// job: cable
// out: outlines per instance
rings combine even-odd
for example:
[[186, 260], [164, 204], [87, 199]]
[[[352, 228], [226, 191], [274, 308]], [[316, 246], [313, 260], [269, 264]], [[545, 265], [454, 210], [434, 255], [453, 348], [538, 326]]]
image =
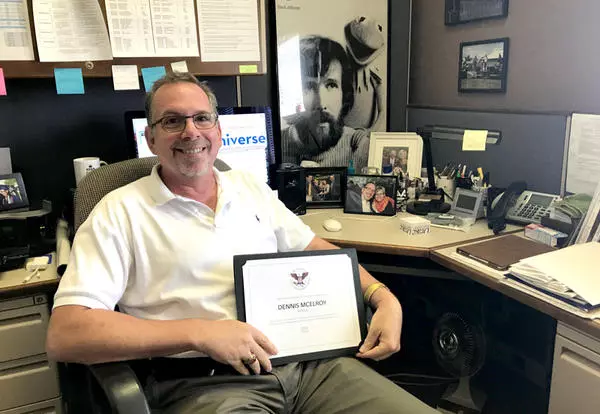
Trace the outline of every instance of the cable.
[[39, 269], [36, 268], [36, 269], [32, 271], [24, 278], [22, 282], [23, 284], [29, 282], [34, 276], [39, 275]]

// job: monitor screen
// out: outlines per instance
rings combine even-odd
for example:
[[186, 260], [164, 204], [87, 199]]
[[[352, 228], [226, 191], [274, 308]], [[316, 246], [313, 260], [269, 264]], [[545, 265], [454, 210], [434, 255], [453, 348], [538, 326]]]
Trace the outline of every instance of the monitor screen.
[[[269, 165], [275, 163], [275, 147], [273, 136], [271, 112], [269, 107], [219, 107], [218, 111], [222, 134], [222, 146], [217, 157], [234, 169], [245, 170], [253, 174], [263, 182], [268, 182]], [[125, 114], [126, 129], [130, 145], [130, 158], [139, 157], [137, 158], [154, 156], [147, 145], [145, 135], [145, 128], [147, 124], [144, 111], [130, 111]]]

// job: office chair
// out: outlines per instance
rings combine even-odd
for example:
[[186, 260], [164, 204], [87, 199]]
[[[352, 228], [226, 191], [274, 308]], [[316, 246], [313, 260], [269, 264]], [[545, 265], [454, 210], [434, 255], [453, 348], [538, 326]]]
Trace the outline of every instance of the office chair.
[[[87, 390], [92, 404], [91, 411], [98, 413], [108, 412], [121, 413], [151, 414], [141, 386], [134, 372], [127, 362], [115, 362], [87, 366], [88, 385]], [[158, 157], [132, 159], [108, 165], [90, 172], [80, 181], [75, 194], [74, 207], [74, 231], [76, 232], [98, 202], [109, 192], [150, 174], [152, 167], [158, 163]], [[230, 170], [229, 166], [218, 158], [213, 165], [220, 171]], [[91, 384], [90, 374], [94, 378], [105, 397], [105, 402], [100, 397], [98, 387]], [[107, 412], [106, 399], [111, 410]]]

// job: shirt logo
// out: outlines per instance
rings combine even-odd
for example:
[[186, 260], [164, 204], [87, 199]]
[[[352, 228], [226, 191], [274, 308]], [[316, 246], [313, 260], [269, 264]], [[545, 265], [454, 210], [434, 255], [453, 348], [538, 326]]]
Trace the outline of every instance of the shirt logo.
[[295, 269], [290, 273], [291, 279], [292, 282], [295, 288], [300, 289], [305, 289], [308, 284], [310, 279], [309, 276], [309, 272], [303, 269]]

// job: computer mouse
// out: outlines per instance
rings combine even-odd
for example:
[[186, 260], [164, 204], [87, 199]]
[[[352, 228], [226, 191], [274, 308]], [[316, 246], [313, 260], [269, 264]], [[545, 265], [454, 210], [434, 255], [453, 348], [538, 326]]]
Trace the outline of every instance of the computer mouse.
[[323, 222], [323, 226], [327, 231], [332, 232], [336, 232], [341, 230], [342, 228], [342, 224], [338, 221], [334, 219], [328, 219]]

